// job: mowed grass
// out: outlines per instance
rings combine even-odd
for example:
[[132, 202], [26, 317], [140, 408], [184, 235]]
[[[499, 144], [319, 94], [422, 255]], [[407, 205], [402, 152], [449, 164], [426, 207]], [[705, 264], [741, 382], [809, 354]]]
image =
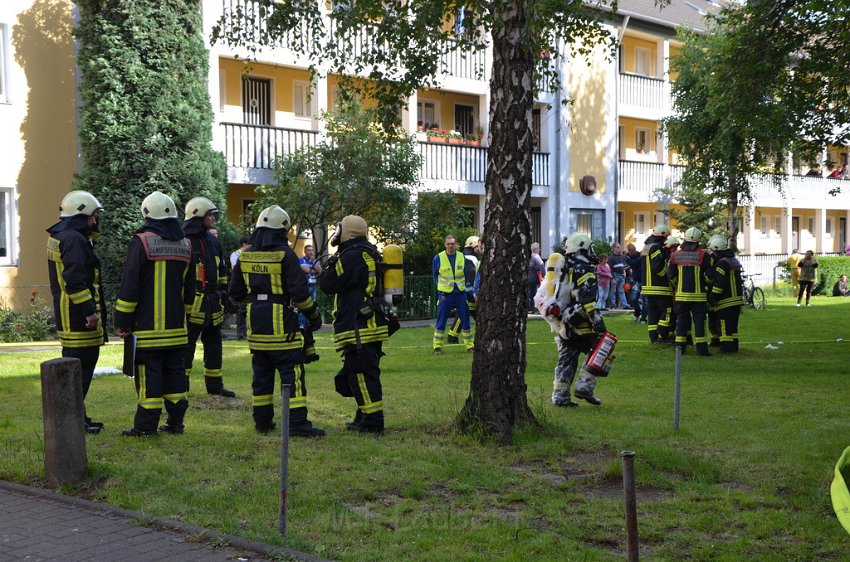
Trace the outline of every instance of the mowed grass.
[[[290, 445], [289, 533], [283, 538], [277, 532], [280, 437], [255, 434], [250, 407], [251, 357], [244, 342], [225, 342], [224, 377], [239, 400], [206, 396], [201, 376], [193, 377], [186, 434], [148, 439], [122, 439], [120, 430], [131, 425], [136, 400], [131, 380], [119, 374], [95, 378], [88, 400], [89, 414], [107, 424], [104, 433], [87, 438], [91, 480], [83, 487], [62, 492], [341, 560], [617, 560], [626, 555], [620, 451], [634, 450], [641, 556], [657, 560], [847, 560], [850, 539], [833, 514], [829, 494], [834, 464], [850, 440], [847, 411], [850, 370], [850, 299], [814, 298], [812, 308], [794, 308], [792, 299], [769, 296], [766, 311], [745, 310], [740, 322], [741, 352], [735, 356], [683, 357], [680, 430], [673, 431], [674, 350], [648, 344], [645, 326], [632, 323], [630, 314], [607, 317], [608, 326], [620, 339], [614, 371], [596, 387], [603, 406], [556, 409], [549, 403], [556, 351], [547, 324], [537, 319], [528, 321], [528, 400], [541, 425], [520, 429], [509, 447], [452, 433], [452, 422], [468, 394], [471, 358], [460, 346], [450, 346], [442, 357], [431, 356], [431, 328], [405, 328], [390, 340], [382, 363], [388, 433], [381, 437], [353, 434], [343, 428], [354, 412], [354, 402], [333, 392], [333, 377], [340, 365], [326, 329], [319, 334], [321, 361], [307, 366], [311, 419], [329, 432], [325, 439], [293, 439]], [[39, 363], [59, 355], [57, 347], [46, 351], [0, 354], [0, 479], [43, 486], [43, 452]], [[121, 346], [107, 346], [99, 365], [120, 365]]]

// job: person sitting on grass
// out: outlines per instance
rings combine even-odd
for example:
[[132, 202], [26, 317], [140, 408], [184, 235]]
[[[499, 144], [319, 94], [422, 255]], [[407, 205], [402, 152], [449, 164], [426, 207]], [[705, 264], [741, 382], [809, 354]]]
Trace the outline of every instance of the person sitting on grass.
[[842, 274], [839, 279], [837, 283], [833, 286], [833, 296], [850, 296], [850, 288], [848, 288], [847, 277], [845, 274]]

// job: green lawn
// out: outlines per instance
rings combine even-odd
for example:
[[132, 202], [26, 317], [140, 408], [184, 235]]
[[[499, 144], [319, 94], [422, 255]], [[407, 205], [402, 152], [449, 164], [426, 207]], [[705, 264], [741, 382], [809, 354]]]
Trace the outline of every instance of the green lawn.
[[[277, 534], [279, 437], [255, 434], [250, 409], [250, 356], [244, 343], [225, 342], [224, 381], [241, 399], [233, 401], [201, 394], [202, 378], [194, 378], [185, 435], [140, 440], [119, 437], [120, 430], [131, 425], [135, 398], [131, 380], [119, 374], [96, 378], [88, 401], [90, 414], [107, 425], [103, 434], [87, 437], [91, 481], [84, 489], [62, 491], [115, 505], [342, 560], [620, 560], [626, 555], [620, 451], [634, 450], [641, 556], [657, 560], [842, 560], [850, 550], [850, 539], [833, 514], [829, 494], [834, 464], [850, 440], [847, 417], [850, 340], [850, 299], [814, 298], [812, 308], [794, 308], [792, 299], [769, 296], [767, 311], [745, 310], [741, 320], [741, 352], [736, 356], [684, 357], [680, 430], [673, 432], [674, 352], [648, 344], [645, 326], [632, 324], [630, 314], [606, 319], [620, 340], [614, 371], [596, 387], [603, 406], [554, 409], [549, 399], [555, 351], [551, 333], [540, 319], [529, 322], [528, 398], [542, 426], [519, 431], [510, 447], [452, 434], [451, 422], [467, 396], [471, 358], [460, 346], [450, 346], [442, 357], [431, 356], [431, 328], [408, 328], [391, 338], [383, 362], [387, 435], [380, 437], [348, 433], [343, 428], [354, 412], [353, 401], [335, 395], [332, 378], [340, 364], [326, 331], [319, 335], [321, 362], [307, 366], [311, 419], [329, 431], [324, 439], [291, 441], [289, 533], [285, 539]], [[0, 353], [0, 479], [42, 486], [43, 460], [39, 362], [58, 356], [58, 348], [46, 352]], [[107, 346], [99, 365], [119, 366], [121, 347]]]

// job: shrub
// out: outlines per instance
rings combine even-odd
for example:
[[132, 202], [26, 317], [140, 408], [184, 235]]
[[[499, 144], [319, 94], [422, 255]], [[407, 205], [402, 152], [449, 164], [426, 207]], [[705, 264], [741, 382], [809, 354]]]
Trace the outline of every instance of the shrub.
[[850, 276], [850, 257], [840, 256], [816, 256], [816, 260], [819, 264], [817, 270], [817, 280], [811, 292], [815, 295], [824, 294], [828, 296], [832, 295], [832, 288], [842, 274]]
[[53, 318], [49, 306], [34, 293], [28, 311], [22, 313], [9, 308], [5, 301], [0, 301], [0, 342], [6, 343], [15, 342], [36, 341], [49, 339], [53, 326]]

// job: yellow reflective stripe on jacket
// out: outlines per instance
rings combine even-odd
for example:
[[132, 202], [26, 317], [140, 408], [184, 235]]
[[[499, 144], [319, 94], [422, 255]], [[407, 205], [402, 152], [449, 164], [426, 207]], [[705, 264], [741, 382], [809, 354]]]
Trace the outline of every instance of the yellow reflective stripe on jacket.
[[91, 293], [88, 289], [84, 289], [76, 293], [68, 294], [69, 299], [75, 304], [81, 304], [87, 301], [92, 299]]
[[363, 260], [367, 267], [368, 277], [367, 286], [365, 290], [365, 294], [367, 298], [371, 298], [374, 293], [376, 285], [376, 268], [375, 261], [371, 254], [363, 250], [362, 255]]
[[125, 301], [121, 299], [116, 300], [115, 310], [119, 312], [128, 313], [134, 313], [138, 304], [137, 302]]
[[440, 264], [437, 287], [440, 292], [452, 293], [456, 285], [460, 291], [465, 291], [465, 279], [464, 270], [465, 258], [459, 254], [455, 253], [455, 265], [453, 270], [446, 251], [442, 251], [439, 255]]

